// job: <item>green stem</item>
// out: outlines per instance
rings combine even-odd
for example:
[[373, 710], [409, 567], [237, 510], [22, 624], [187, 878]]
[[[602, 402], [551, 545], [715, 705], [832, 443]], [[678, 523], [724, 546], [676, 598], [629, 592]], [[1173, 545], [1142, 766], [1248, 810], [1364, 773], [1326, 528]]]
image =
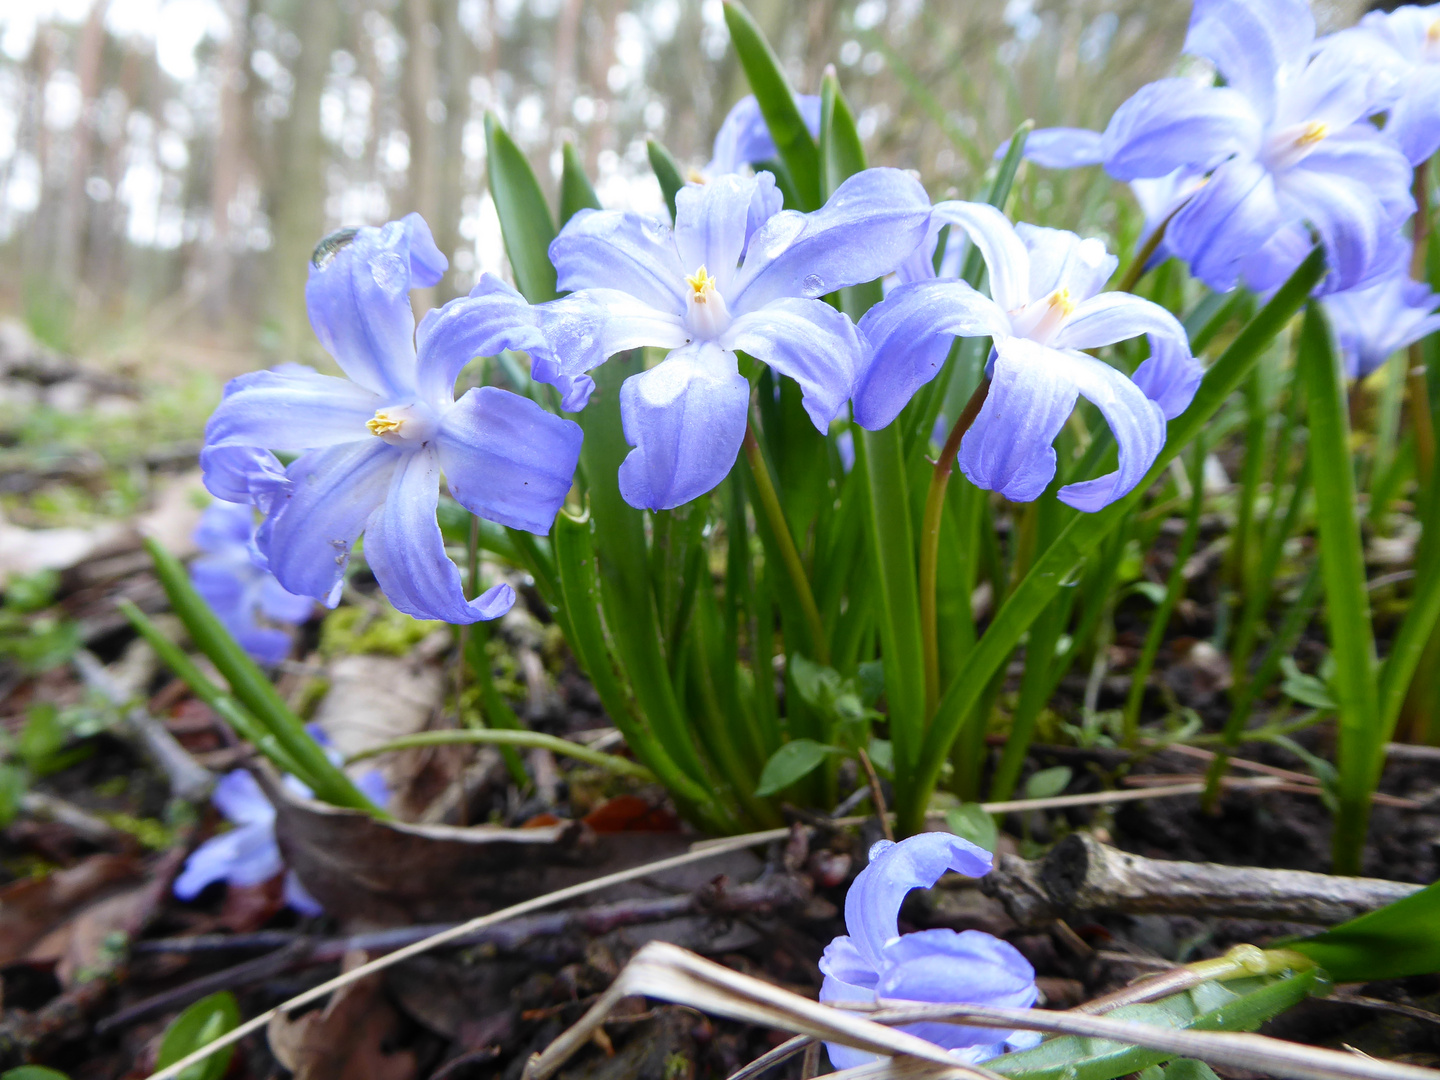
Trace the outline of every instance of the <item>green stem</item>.
[[[1434, 464], [1436, 439], [1425, 369], [1423, 346], [1418, 342], [1409, 346], [1409, 369], [1407, 381], [1410, 395], [1411, 417], [1415, 432], [1417, 477], [1421, 493], [1428, 491]], [[1416, 166], [1414, 174], [1414, 194], [1417, 210], [1414, 220], [1413, 248], [1411, 274], [1417, 280], [1424, 280], [1430, 227], [1428, 161]]]
[[752, 425], [747, 424], [744, 440], [744, 450], [750, 465], [760, 503], [778, 547], [788, 576], [795, 591], [805, 619], [810, 629], [815, 658], [822, 666], [829, 666], [829, 649], [823, 623], [806, 573]]
[[932, 472], [924, 510], [919, 557], [919, 596], [925, 679], [925, 713], [927, 718], [933, 714], [940, 695], [940, 674], [937, 611], [937, 580], [941, 528], [946, 492], [963, 437], [973, 423], [988, 395], [990, 380], [982, 379], [953, 426]]
[[517, 746], [547, 750], [555, 754], [569, 757], [617, 774], [629, 776], [648, 783], [656, 782], [656, 776], [643, 765], [625, 758], [595, 750], [584, 745], [547, 734], [526, 730], [484, 729], [465, 729], [421, 732], [398, 738], [366, 749], [346, 758], [347, 765], [394, 751], [427, 747], [470, 744], [485, 744], [512, 747]]
[[1118, 292], [1132, 292], [1145, 273], [1146, 267], [1163, 240], [1171, 220], [1188, 201], [1175, 208], [1152, 232], [1131, 263], [1125, 276], [1117, 287]]

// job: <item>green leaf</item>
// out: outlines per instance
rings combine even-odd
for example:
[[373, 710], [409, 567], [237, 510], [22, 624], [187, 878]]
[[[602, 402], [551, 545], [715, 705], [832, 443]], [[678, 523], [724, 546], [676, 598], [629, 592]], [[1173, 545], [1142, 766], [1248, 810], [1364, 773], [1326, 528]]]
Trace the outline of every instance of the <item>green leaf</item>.
[[1057, 766], [1037, 771], [1027, 779], [1024, 789], [1025, 799], [1038, 799], [1049, 798], [1060, 794], [1069, 784], [1074, 774], [1069, 766]]
[[0, 828], [7, 826], [13, 821], [19, 812], [21, 801], [28, 785], [26, 773], [22, 768], [10, 764], [0, 763]]
[[843, 753], [842, 749], [807, 739], [796, 739], [784, 745], [772, 755], [763, 768], [755, 794], [760, 797], [767, 797], [778, 793], [810, 773], [831, 755]]
[[1376, 658], [1362, 542], [1354, 489], [1354, 466], [1349, 448], [1350, 434], [1344, 372], [1320, 304], [1310, 303], [1301, 330], [1296, 366], [1306, 385], [1310, 431], [1309, 447], [1328, 631], [1336, 669], [1330, 684], [1337, 704], [1337, 752], [1339, 809], [1332, 838], [1335, 869], [1342, 873], [1358, 873], [1368, 825], [1371, 801], [1383, 760], [1383, 738], [1376, 673]]
[[58, 707], [51, 702], [36, 702], [26, 709], [26, 722], [17, 741], [16, 748], [18, 754], [33, 771], [41, 772], [50, 758], [61, 750], [68, 740], [68, 734], [61, 722]]
[[724, 5], [724, 16], [734, 47], [781, 158], [788, 170], [801, 204], [798, 209], [812, 212], [822, 204], [818, 148], [805, 123], [777, 56], [748, 11], [738, 0], [728, 0]]
[[[236, 1000], [230, 992], [222, 991], [201, 999], [184, 1010], [165, 1031], [156, 1063], [156, 1070], [164, 1069], [233, 1030], [239, 1025], [240, 1017]], [[177, 1080], [220, 1080], [228, 1069], [235, 1048], [229, 1045], [181, 1072]]]
[[1173, 1061], [1164, 1067], [1163, 1071], [1165, 1080], [1218, 1080], [1217, 1075], [1209, 1065], [1204, 1062], [1193, 1059], [1182, 1058]]
[[822, 77], [820, 136], [819, 153], [821, 165], [821, 195], [826, 199], [848, 178], [866, 167], [866, 157], [851, 110], [840, 89], [838, 81], [833, 72], [828, 72]]
[[868, 707], [873, 707], [883, 694], [885, 690], [883, 661], [873, 660], [864, 662], [858, 665], [857, 680], [862, 702]]
[[1286, 943], [1284, 947], [1302, 953], [1321, 965], [1334, 982], [1364, 982], [1440, 972], [1440, 881], [1409, 896], [1313, 936]]
[[584, 164], [571, 141], [565, 141], [562, 153], [562, 168], [560, 202], [560, 224], [562, 228], [574, 214], [583, 209], [600, 209], [601, 205], [585, 172]]
[[527, 158], [504, 129], [495, 114], [487, 112], [484, 122], [487, 145], [487, 165], [490, 189], [496, 205], [506, 249], [519, 291], [532, 304], [555, 299], [557, 274], [547, 252], [556, 235], [556, 229], [543, 193]]
[[34, 613], [52, 605], [60, 580], [59, 572], [52, 570], [42, 570], [33, 574], [11, 576], [3, 583], [4, 607], [23, 614]]
[[676, 214], [676, 195], [684, 187], [685, 181], [679, 166], [666, 147], [657, 141], [652, 139], [647, 141], [647, 153], [653, 171], [659, 183], [673, 222]]
[[1279, 660], [1284, 676], [1280, 689], [1284, 694], [1300, 704], [1327, 711], [1334, 711], [1337, 706], [1328, 686], [1323, 680], [1300, 671], [1292, 656], [1284, 656]]
[[868, 752], [872, 764], [878, 773], [884, 776], [893, 777], [894, 771], [894, 753], [892, 741], [887, 739], [872, 738], [869, 745]]
[[946, 824], [952, 833], [976, 844], [993, 854], [998, 844], [998, 830], [993, 817], [977, 803], [970, 802], [961, 804], [946, 811]]
[[[1212, 1031], [1248, 1031], [1308, 996], [1318, 973], [1313, 969], [1285, 976], [1241, 979], [1223, 984], [1213, 981], [1156, 1002], [1121, 1007], [1106, 1015], [1112, 1018], [1152, 1024], [1159, 1027]], [[1101, 1039], [1063, 1036], [1050, 1039], [1033, 1049], [1005, 1055], [986, 1061], [986, 1068], [1017, 1080], [1109, 1080], [1156, 1065], [1170, 1057], [1164, 1052]]]
[[0, 1074], [0, 1080], [69, 1080], [67, 1074], [45, 1067], [36, 1065], [23, 1065]]

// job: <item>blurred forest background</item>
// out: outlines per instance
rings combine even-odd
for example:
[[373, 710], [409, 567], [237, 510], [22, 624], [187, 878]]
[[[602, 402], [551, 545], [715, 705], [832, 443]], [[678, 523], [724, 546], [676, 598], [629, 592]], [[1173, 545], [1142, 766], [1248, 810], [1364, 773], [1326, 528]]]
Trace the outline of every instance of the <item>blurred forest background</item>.
[[[296, 359], [326, 365], [305, 319], [303, 292], [308, 257], [318, 237], [343, 225], [376, 224], [416, 209], [427, 218], [453, 269], [423, 306], [464, 293], [483, 271], [507, 272], [498, 223], [487, 188], [483, 115], [493, 110], [529, 155], [543, 183], [554, 185], [566, 140], [579, 149], [605, 205], [660, 211], [660, 193], [646, 160], [645, 139], [658, 138], [685, 164], [702, 165], [724, 112], [747, 89], [728, 43], [721, 0], [5, 0], [0, 3], [0, 314], [22, 321], [40, 343], [141, 383], [142, 402], [81, 411], [41, 396], [0, 392], [0, 474], [18, 446], [33, 457], [85, 451], [113, 472], [99, 489], [111, 513], [131, 502], [112, 470], [161, 442], [196, 437], [225, 377], [263, 365]], [[918, 170], [934, 195], [973, 195], [996, 147], [1021, 120], [1098, 127], [1136, 87], [1173, 67], [1188, 16], [1187, 0], [754, 0], [750, 5], [802, 90], [815, 91], [825, 64], [835, 62], [874, 162]], [[1097, 170], [1044, 174], [1023, 188], [1022, 216], [1106, 236], [1125, 196]], [[69, 489], [49, 502], [0, 483], [0, 510], [27, 524], [53, 523], [96, 509]], [[1356, 0], [1332, 0], [1317, 7], [1323, 27], [1353, 22]]]

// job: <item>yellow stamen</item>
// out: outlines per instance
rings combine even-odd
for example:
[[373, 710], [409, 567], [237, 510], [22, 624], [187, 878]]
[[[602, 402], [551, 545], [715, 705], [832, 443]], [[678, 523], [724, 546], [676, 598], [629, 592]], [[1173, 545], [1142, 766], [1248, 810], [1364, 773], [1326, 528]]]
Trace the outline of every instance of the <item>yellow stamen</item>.
[[1440, 40], [1440, 19], [1436, 19], [1429, 24], [1426, 36], [1429, 43], [1433, 44]]
[[686, 276], [685, 280], [692, 288], [694, 292], [694, 300], [698, 303], [706, 302], [707, 292], [715, 290], [716, 279], [709, 274], [705, 266], [701, 265], [693, 275]]
[[1296, 139], [1295, 144], [1297, 148], [1314, 145], [1327, 137], [1329, 133], [1329, 125], [1320, 121], [1313, 121], [1306, 124]]
[[1074, 312], [1076, 305], [1067, 287], [1055, 291], [1049, 299], [1049, 306], [1057, 311], [1062, 318], [1067, 317]]
[[379, 436], [398, 433], [403, 425], [404, 419], [395, 419], [388, 415], [385, 410], [378, 410], [374, 417], [366, 422], [366, 426], [372, 435]]
[[689, 183], [703, 184], [707, 182], [707, 178], [699, 169], [692, 166], [687, 171], [685, 179]]

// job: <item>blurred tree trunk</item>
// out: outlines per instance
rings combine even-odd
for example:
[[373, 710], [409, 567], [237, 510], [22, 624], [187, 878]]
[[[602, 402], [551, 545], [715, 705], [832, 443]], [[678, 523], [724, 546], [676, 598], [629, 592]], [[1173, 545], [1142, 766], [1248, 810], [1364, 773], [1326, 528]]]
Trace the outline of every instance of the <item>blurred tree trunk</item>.
[[595, 122], [591, 124], [586, 142], [586, 165], [592, 182], [597, 179], [599, 152], [610, 147], [614, 138], [613, 111], [613, 95], [608, 82], [608, 72], [614, 61], [615, 25], [618, 9], [614, 0], [595, 0], [593, 14], [599, 28], [599, 34], [594, 40], [594, 46], [587, 51], [588, 65], [588, 80], [598, 98]]
[[212, 326], [220, 322], [228, 308], [235, 247], [231, 222], [231, 210], [244, 168], [248, 121], [246, 105], [246, 59], [248, 52], [249, 3], [244, 0], [223, 0], [230, 28], [219, 57], [220, 108], [211, 178], [210, 207], [211, 234], [207, 254], [206, 292], [204, 304], [206, 317]]
[[555, 35], [555, 49], [551, 109], [552, 130], [567, 127], [573, 122], [573, 106], [576, 88], [577, 46], [582, 7], [582, 0], [563, 0], [557, 19]]
[[109, 0], [94, 0], [79, 34], [75, 65], [81, 98], [81, 108], [73, 132], [63, 202], [59, 210], [55, 249], [55, 276], [59, 285], [73, 294], [80, 282], [84, 234], [86, 230], [86, 184], [89, 174], [105, 35], [104, 20]]
[[[461, 241], [459, 230], [466, 188], [466, 161], [463, 148], [464, 133], [470, 114], [470, 78], [475, 68], [476, 52], [474, 45], [458, 19], [458, 4], [444, 1], [440, 6], [440, 35], [443, 52], [443, 100], [445, 114], [441, 140], [443, 149], [437, 164], [437, 205], [431, 222], [437, 244], [448, 259], [453, 259]], [[443, 302], [461, 293], [453, 268], [437, 289], [436, 301]]]
[[297, 359], [306, 348], [308, 329], [304, 297], [310, 255], [324, 231], [325, 165], [328, 158], [320, 127], [320, 103], [328, 72], [331, 49], [337, 33], [338, 4], [317, 0], [298, 5], [298, 24], [295, 28], [301, 47], [293, 74], [295, 81], [288, 121], [280, 138], [280, 150], [270, 198], [273, 234], [270, 309], [279, 333], [279, 345], [285, 360]]
[[[434, 229], [436, 224], [438, 196], [436, 149], [438, 109], [436, 55], [440, 33], [433, 19], [432, 0], [405, 0], [404, 9], [407, 44], [403, 91], [403, 113], [409, 144], [409, 160], [406, 189], [401, 213], [419, 212]], [[417, 290], [411, 297], [419, 311], [423, 311], [434, 305], [435, 290]]]

